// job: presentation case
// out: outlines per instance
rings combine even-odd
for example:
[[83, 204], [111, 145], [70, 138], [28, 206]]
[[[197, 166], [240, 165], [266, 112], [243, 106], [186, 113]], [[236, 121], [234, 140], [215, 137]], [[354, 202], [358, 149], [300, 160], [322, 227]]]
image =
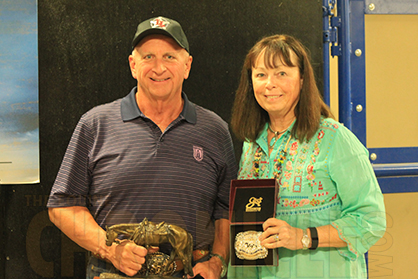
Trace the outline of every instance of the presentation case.
[[[229, 217], [230, 223], [230, 254], [232, 266], [278, 266], [278, 249], [268, 249], [267, 251], [256, 242], [255, 234], [263, 231], [262, 225], [268, 218], [275, 217], [279, 188], [276, 179], [253, 179], [249, 180], [231, 180]], [[246, 254], [243, 256], [242, 251]], [[242, 239], [246, 239], [243, 243]]]

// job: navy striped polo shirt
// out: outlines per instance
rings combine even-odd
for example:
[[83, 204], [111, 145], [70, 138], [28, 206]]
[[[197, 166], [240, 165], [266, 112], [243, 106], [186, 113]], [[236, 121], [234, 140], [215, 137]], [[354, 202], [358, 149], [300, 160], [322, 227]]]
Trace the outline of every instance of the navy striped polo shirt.
[[227, 123], [214, 113], [189, 101], [183, 92], [184, 105], [183, 110], [177, 119], [173, 121], [163, 133], [155, 123], [148, 118], [139, 110], [135, 99], [136, 87], [127, 96], [110, 103], [95, 107], [82, 116], [74, 131], [49, 198], [47, 207], [87, 206], [101, 228], [120, 223], [140, 223], [146, 216], [150, 221], [175, 224], [187, 229], [193, 236], [195, 249], [203, 248], [213, 243], [214, 235], [214, 220], [228, 217], [228, 212], [230, 181], [236, 177], [237, 169], [232, 142]]

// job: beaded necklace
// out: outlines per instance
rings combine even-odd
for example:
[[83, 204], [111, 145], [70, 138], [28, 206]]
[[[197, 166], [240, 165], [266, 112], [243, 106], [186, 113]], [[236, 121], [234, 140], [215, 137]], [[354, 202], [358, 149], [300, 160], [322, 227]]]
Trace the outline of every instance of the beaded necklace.
[[[274, 177], [277, 179], [281, 176], [282, 172], [282, 165], [286, 159], [287, 155], [287, 149], [292, 136], [290, 134], [289, 137], [286, 143], [284, 149], [280, 150], [279, 159], [276, 161], [275, 166]], [[262, 153], [262, 151], [261, 147], [258, 147], [255, 152], [254, 156], [253, 167], [253, 173], [254, 177], [259, 177], [259, 173], [260, 161]]]

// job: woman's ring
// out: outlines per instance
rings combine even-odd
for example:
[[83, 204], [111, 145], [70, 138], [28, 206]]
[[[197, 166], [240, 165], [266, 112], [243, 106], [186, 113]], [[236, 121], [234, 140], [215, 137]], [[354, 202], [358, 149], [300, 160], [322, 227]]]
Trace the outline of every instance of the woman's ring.
[[279, 236], [280, 235], [276, 234], [274, 236], [275, 241], [278, 242], [279, 240]]

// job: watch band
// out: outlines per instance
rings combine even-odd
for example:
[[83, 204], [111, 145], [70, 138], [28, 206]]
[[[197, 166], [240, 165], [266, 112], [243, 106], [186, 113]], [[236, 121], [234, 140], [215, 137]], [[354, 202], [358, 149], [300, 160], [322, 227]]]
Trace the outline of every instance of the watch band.
[[315, 250], [318, 246], [319, 241], [318, 240], [318, 233], [316, 227], [309, 227], [310, 232], [312, 241], [312, 245], [311, 246], [309, 249], [311, 250]]
[[220, 259], [222, 263], [222, 267], [221, 271], [220, 278], [222, 278], [226, 275], [227, 271], [227, 267], [228, 268], [226, 264], [225, 260], [221, 255], [217, 254], [210, 254], [210, 257], [216, 257]]

